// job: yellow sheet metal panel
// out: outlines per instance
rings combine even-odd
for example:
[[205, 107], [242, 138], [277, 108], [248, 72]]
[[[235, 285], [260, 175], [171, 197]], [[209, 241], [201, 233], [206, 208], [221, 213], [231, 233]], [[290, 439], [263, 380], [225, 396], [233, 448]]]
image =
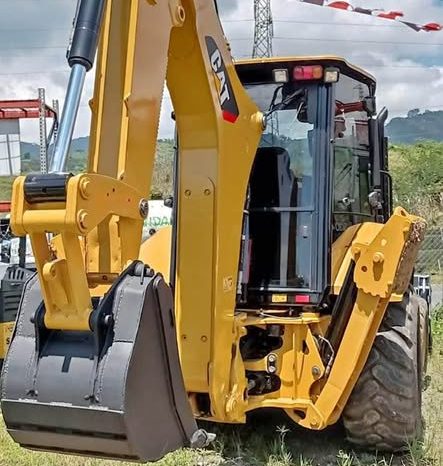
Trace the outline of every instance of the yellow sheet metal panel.
[[[178, 337], [182, 366], [188, 391], [195, 392], [209, 392], [208, 368], [211, 361], [211, 345], [218, 330], [218, 323], [213, 321], [213, 310], [214, 270], [216, 266], [213, 253], [213, 246], [215, 211], [215, 202], [213, 186], [209, 179], [188, 173], [185, 192], [181, 192], [180, 202], [178, 246], [176, 289], [176, 302]], [[229, 375], [224, 379], [228, 383]], [[230, 344], [226, 340], [223, 345]]]
[[[359, 231], [357, 237], [362, 233], [363, 227], [367, 227], [367, 235], [359, 237], [365, 242], [354, 242], [352, 248], [353, 257], [356, 262], [355, 277], [358, 292], [351, 316], [338, 351], [330, 374], [313, 409], [308, 410], [306, 418], [299, 423], [306, 427], [327, 426], [337, 421], [358, 378], [371, 350], [377, 332], [393, 292], [402, 294], [407, 291], [408, 281], [403, 278], [412, 274], [413, 266], [424, 232], [425, 225], [422, 219], [408, 214], [399, 207], [385, 225], [365, 224]], [[374, 225], [378, 225], [378, 232], [371, 240], [370, 236], [376, 229]]]
[[333, 290], [334, 294], [338, 295], [343, 284], [349, 268], [350, 263], [353, 258], [352, 246], [357, 243], [360, 244], [369, 245], [374, 239], [383, 227], [383, 224], [369, 222], [362, 224], [353, 226], [347, 229], [334, 243], [332, 247], [332, 274]]
[[4, 323], [0, 323], [0, 359], [4, 359], [6, 355], [14, 328], [15, 322], [2, 322]]
[[[342, 277], [344, 270], [345, 274], [349, 265], [349, 260], [351, 257], [350, 249], [357, 233], [361, 225], [354, 225], [343, 232], [337, 240], [333, 243], [331, 251], [331, 279], [333, 284], [338, 287], [338, 291], [344, 277]], [[338, 276], [341, 270], [343, 272], [339, 278]], [[334, 293], [338, 294], [336, 289], [334, 287]]]
[[142, 243], [140, 251], [140, 260], [147, 264], [157, 272], [161, 273], [168, 284], [170, 281], [171, 253], [172, 227], [168, 226], [160, 229], [152, 236]]
[[[146, 199], [149, 195], [154, 161], [160, 113], [168, 56], [169, 41], [171, 28], [181, 24], [176, 12], [180, 7], [180, 2], [172, 0], [160, 3], [143, 0], [115, 0], [108, 2], [105, 23], [97, 66], [96, 86], [93, 101], [93, 113], [91, 151], [89, 170], [117, 178], [138, 190]], [[111, 227], [104, 221], [98, 228], [99, 243], [92, 238], [90, 249], [100, 248], [99, 254], [95, 254], [91, 251], [88, 271], [109, 270], [116, 268], [111, 253], [116, 248], [109, 231]], [[123, 248], [126, 243], [141, 244], [141, 228], [140, 231], [130, 231], [131, 238], [122, 241]], [[128, 255], [123, 253], [122, 262], [128, 261]], [[126, 236], [124, 232], [119, 232], [120, 236]], [[93, 258], [100, 263], [92, 263]]]

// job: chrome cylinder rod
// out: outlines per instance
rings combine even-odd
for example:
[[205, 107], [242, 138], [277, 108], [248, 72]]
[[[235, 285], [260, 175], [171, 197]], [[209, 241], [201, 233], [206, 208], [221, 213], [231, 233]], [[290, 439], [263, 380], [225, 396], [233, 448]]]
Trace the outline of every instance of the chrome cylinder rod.
[[82, 64], [76, 64], [72, 67], [67, 92], [60, 123], [51, 166], [51, 173], [57, 173], [64, 172], [66, 168], [66, 164], [72, 138], [77, 117], [81, 99], [85, 78], [87, 70]]

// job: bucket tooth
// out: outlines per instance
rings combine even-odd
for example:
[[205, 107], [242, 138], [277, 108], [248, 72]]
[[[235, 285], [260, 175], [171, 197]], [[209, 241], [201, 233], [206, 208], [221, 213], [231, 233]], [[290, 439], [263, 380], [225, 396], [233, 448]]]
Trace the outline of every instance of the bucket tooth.
[[36, 275], [26, 284], [11, 345], [3, 369], [1, 396], [2, 411], [7, 428], [14, 440], [23, 446], [33, 449], [139, 461], [153, 461], [178, 448], [191, 445], [196, 438], [201, 439], [187, 399], [179, 362], [175, 329], [172, 294], [162, 277], [136, 262], [117, 281], [93, 313], [96, 319], [91, 319], [93, 332], [77, 332], [45, 329], [42, 323], [43, 307], [39, 283]]

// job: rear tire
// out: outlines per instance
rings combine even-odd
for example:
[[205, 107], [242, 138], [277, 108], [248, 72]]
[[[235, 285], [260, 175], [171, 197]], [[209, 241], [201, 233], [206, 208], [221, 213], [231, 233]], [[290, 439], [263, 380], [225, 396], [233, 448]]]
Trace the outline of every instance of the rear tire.
[[407, 293], [401, 303], [391, 303], [388, 307], [367, 362], [344, 410], [343, 418], [348, 440], [356, 446], [373, 450], [393, 452], [406, 450], [412, 443], [422, 437], [423, 427], [421, 412], [421, 402], [422, 382], [426, 363], [427, 343], [423, 349], [425, 330], [420, 331], [420, 327], [426, 327], [420, 300], [417, 296]]

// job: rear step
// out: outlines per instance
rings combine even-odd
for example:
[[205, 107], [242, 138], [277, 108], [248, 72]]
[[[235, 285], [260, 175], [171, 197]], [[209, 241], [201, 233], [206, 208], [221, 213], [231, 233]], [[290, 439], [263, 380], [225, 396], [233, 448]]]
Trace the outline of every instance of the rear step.
[[1, 393], [2, 413], [9, 433], [16, 442], [27, 448], [117, 459], [141, 461], [155, 461], [170, 452], [185, 446], [204, 447], [210, 435], [198, 429], [189, 405], [180, 368], [175, 331], [172, 294], [162, 277], [140, 263], [135, 263], [124, 272], [92, 314], [91, 325], [93, 332], [73, 332], [45, 329], [43, 322], [43, 309], [38, 279], [35, 275], [26, 285], [19, 312], [16, 328], [3, 369]]

